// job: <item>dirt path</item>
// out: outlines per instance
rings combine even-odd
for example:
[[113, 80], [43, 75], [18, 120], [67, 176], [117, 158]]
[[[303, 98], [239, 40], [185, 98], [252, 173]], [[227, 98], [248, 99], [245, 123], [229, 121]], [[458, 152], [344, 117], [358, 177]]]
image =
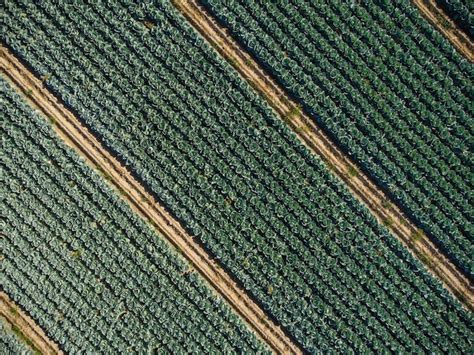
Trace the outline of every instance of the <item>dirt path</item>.
[[468, 59], [471, 63], [474, 62], [474, 56], [473, 52], [474, 46], [469, 37], [465, 34], [441, 8], [439, 8], [434, 0], [411, 0], [418, 8], [424, 17], [434, 25], [453, 45], [456, 49]]
[[[27, 345], [31, 347], [33, 351], [39, 352], [43, 354], [64, 354], [55, 343], [50, 340], [39, 326], [16, 305], [4, 292], [0, 292], [0, 314], [9, 324], [12, 329], [19, 337], [24, 339]], [[19, 331], [22, 334], [18, 334]]]
[[132, 176], [129, 171], [114, 158], [80, 122], [77, 118], [58, 101], [48, 90], [43, 87], [42, 82], [24, 67], [7, 48], [1, 46], [0, 67], [5, 77], [23, 94], [30, 105], [39, 110], [54, 123], [54, 127], [59, 136], [69, 145], [82, 155], [92, 167], [99, 171], [130, 205], [137, 212], [182, 253], [194, 267], [229, 304], [262, 339], [277, 353], [302, 353], [298, 348], [287, 336], [241, 288], [230, 277], [181, 226]]
[[335, 174], [344, 181], [354, 195], [367, 206], [380, 223], [386, 225], [393, 234], [417, 257], [422, 261], [431, 273], [438, 277], [451, 292], [470, 310], [474, 310], [474, 298], [472, 286], [460, 271], [439, 251], [428, 237], [412, 223], [368, 177], [362, 173], [354, 163], [346, 156], [336, 146], [320, 129], [313, 120], [304, 114], [296, 103], [291, 101], [287, 95], [231, 37], [216, 23], [212, 17], [193, 0], [186, 1], [174, 0], [173, 3], [190, 22], [219, 53], [238, 70], [243, 77], [260, 93], [282, 118], [295, 132], [302, 142], [324, 160]]

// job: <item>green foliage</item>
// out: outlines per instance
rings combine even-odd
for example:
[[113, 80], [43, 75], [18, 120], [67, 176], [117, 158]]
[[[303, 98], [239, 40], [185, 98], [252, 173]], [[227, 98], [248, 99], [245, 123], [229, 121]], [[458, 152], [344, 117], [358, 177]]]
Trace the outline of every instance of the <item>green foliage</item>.
[[9, 324], [4, 318], [0, 316], [0, 349], [2, 353], [7, 354], [21, 354], [26, 355], [41, 354], [35, 347], [33, 343], [14, 325]]
[[422, 231], [418, 229], [419, 230], [417, 230], [413, 233], [411, 237], [413, 241], [418, 241], [423, 237], [423, 233]]
[[349, 175], [352, 177], [357, 177], [359, 174], [358, 170], [352, 166], [350, 166], [348, 170]]
[[[466, 32], [466, 34], [472, 38], [474, 38], [474, 2], [467, 0], [436, 0], [436, 2], [462, 30]], [[452, 27], [448, 22], [446, 27]], [[443, 19], [445, 26], [447, 21]]]
[[[24, 184], [25, 188], [21, 195], [2, 187], [2, 230], [9, 236], [0, 240], [3, 255], [0, 288], [25, 309], [31, 316], [67, 353], [88, 352], [121, 353], [129, 349], [144, 353], [154, 344], [169, 352], [186, 352], [191, 349], [202, 352], [265, 352], [264, 347], [229, 309], [220, 297], [216, 297], [199, 275], [183, 278], [183, 270], [189, 270], [190, 266], [141, 220], [131, 210], [108, 186], [101, 178], [55, 136], [45, 120], [34, 113], [4, 81], [0, 81], [0, 102], [4, 123], [1, 127], [2, 151], [0, 162], [2, 185], [6, 181]], [[7, 349], [15, 349], [11, 337], [6, 337], [0, 328], [0, 339]], [[12, 329], [17, 338], [32, 347], [18, 329]]]
[[78, 250], [74, 250], [70, 252], [72, 258], [77, 259], [81, 257], [82, 253], [82, 252], [79, 248]]
[[[314, 119], [358, 165], [386, 190], [391, 198], [423, 229], [454, 263], [469, 275], [474, 277], [472, 206], [467, 192], [471, 190], [473, 158], [470, 142], [474, 139], [472, 125], [474, 112], [472, 85], [474, 66], [457, 53], [450, 43], [429, 24], [409, 0], [355, 3], [350, 1], [240, 1], [204, 0], [203, 4], [253, 56], [306, 110]], [[472, 25], [473, 21], [473, 7], [469, 11], [467, 3], [460, 0], [437, 0], [452, 10], [453, 16]], [[468, 25], [472, 35], [473, 27]]]
[[[146, 185], [195, 238], [218, 260], [285, 330], [293, 336], [307, 352], [467, 352], [470, 346], [472, 318], [370, 214], [333, 175], [321, 161], [311, 154], [259, 96], [242, 79], [187, 23], [168, 1], [145, 2], [136, 7], [124, 0], [106, 4], [87, 5], [45, 2], [27, 5], [7, 2], [3, 39], [32, 67], [41, 72], [54, 72], [55, 76], [47, 85], [80, 116], [84, 122]], [[292, 49], [320, 55], [316, 64], [309, 60], [304, 68], [319, 65], [310, 76], [298, 69], [284, 79], [296, 90], [304, 80], [322, 84], [299, 94], [314, 100], [305, 105], [334, 127], [334, 133], [352, 147], [362, 147], [385, 160], [382, 150], [395, 148], [370, 141], [379, 130], [363, 134], [365, 146], [350, 139], [360, 139], [357, 127], [370, 122], [383, 125], [386, 137], [406, 132], [386, 122], [387, 113], [370, 115], [368, 93], [360, 96], [358, 89], [342, 96], [341, 89], [352, 87], [347, 78], [358, 81], [359, 75], [343, 77], [334, 66], [334, 54], [351, 48], [338, 48], [339, 39], [330, 43], [320, 37], [333, 36], [323, 21], [338, 21], [346, 28], [351, 17], [330, 15], [327, 20], [311, 7], [317, 26], [305, 26], [305, 31], [319, 37], [321, 41], [298, 34], [298, 42], [291, 38], [285, 44], [289, 58], [280, 63], [278, 54], [272, 63], [283, 69], [294, 54]], [[281, 46], [273, 45], [272, 36], [283, 36], [276, 23], [269, 35], [262, 33], [252, 43], [258, 56], [268, 53], [281, 53]], [[256, 24], [248, 28], [258, 30], [257, 21], [269, 21], [274, 18], [238, 8], [228, 10], [229, 22]], [[264, 1], [262, 6], [290, 6], [288, 14], [281, 16], [285, 26], [302, 25], [304, 21], [284, 20], [296, 15], [290, 1]], [[376, 55], [366, 55], [376, 68], [394, 63], [386, 54], [382, 64]], [[158, 26], [144, 34], [143, 27], [136, 19], [151, 18]], [[367, 85], [383, 85], [369, 71]], [[395, 167], [390, 173], [398, 180], [403, 171]], [[27, 20], [14, 15], [22, 11], [28, 11]], [[458, 81], [466, 81], [458, 71], [452, 70]], [[336, 1], [336, 9], [353, 11]], [[412, 105], [424, 104], [423, 99], [409, 100]], [[233, 1], [234, 6], [258, 3]], [[234, 204], [225, 203], [228, 196], [235, 196]], [[409, 131], [417, 132], [425, 126], [416, 125]], [[418, 53], [417, 46], [403, 53]], [[85, 80], [90, 84], [89, 90], [82, 90]], [[414, 30], [404, 34], [398, 43], [407, 38]], [[385, 26], [375, 26], [374, 31], [384, 31]], [[191, 280], [197, 275], [192, 273], [183, 278]], [[357, 111], [363, 105], [367, 116]], [[342, 116], [340, 106], [350, 111]], [[366, 159], [378, 167], [380, 161]], [[452, 144], [465, 144], [457, 138]], [[325, 31], [316, 35], [315, 27]], [[339, 68], [349, 68], [343, 61]], [[268, 285], [275, 289], [270, 296]], [[441, 126], [437, 120], [432, 129]], [[353, 17], [353, 23], [363, 22]], [[367, 42], [375, 50], [375, 43]]]

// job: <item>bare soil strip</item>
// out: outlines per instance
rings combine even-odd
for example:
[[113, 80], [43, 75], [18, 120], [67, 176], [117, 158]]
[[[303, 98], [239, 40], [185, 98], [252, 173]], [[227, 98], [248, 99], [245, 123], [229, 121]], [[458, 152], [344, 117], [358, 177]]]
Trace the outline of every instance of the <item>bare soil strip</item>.
[[195, 29], [230, 63], [235, 67], [248, 83], [260, 93], [281, 117], [294, 131], [300, 140], [309, 148], [323, 159], [334, 173], [344, 181], [354, 195], [367, 206], [380, 223], [384, 224], [418, 259], [422, 261], [429, 271], [440, 279], [449, 290], [470, 310], [474, 310], [474, 299], [473, 288], [469, 281], [437, 248], [424, 232], [418, 229], [384, 193], [362, 172], [358, 168], [321, 130], [310, 117], [303, 113], [300, 107], [288, 97], [284, 90], [277, 85], [264, 70], [260, 68], [253, 58], [247, 53], [215, 21], [195, 0], [174, 0], [173, 3], [190, 22]]
[[467, 34], [458, 27], [445, 11], [438, 6], [435, 0], [411, 0], [418, 8], [423, 16], [435, 26], [453, 45], [457, 50], [467, 58], [470, 62], [474, 62], [474, 45]]
[[55, 343], [49, 339], [40, 327], [27, 315], [10, 299], [6, 293], [0, 291], [0, 316], [4, 318], [9, 324], [13, 331], [21, 338], [35, 351], [45, 354], [64, 354]]
[[1, 46], [0, 67], [6, 78], [23, 94], [30, 105], [43, 113], [52, 123], [58, 135], [69, 145], [82, 155], [92, 167], [99, 171], [130, 205], [137, 212], [182, 253], [194, 267], [229, 304], [266, 343], [277, 353], [301, 353], [300, 349], [291, 341], [281, 328], [274, 323], [265, 313], [231, 278], [182, 227], [145, 189], [118, 160], [111, 155], [76, 117], [57, 100], [43, 85], [6, 47]]

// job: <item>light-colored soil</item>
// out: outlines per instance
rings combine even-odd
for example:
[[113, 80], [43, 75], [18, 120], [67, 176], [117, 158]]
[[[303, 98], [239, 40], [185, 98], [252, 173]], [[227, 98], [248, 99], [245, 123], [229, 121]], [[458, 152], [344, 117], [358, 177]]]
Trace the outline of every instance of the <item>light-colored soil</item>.
[[473, 54], [474, 45], [468, 36], [460, 29], [457, 26], [447, 14], [442, 9], [437, 6], [436, 1], [432, 0], [412, 0], [413, 2], [418, 8], [424, 17], [429, 21], [452, 43], [454, 47], [470, 61], [474, 63], [474, 52]]
[[[39, 326], [16, 305], [4, 292], [0, 292], [0, 315], [10, 326], [19, 337], [27, 340], [27, 345], [34, 351], [44, 354], [64, 354], [55, 343], [50, 340]], [[17, 333], [21, 331], [21, 335]]]
[[297, 104], [290, 99], [283, 89], [279, 87], [249, 55], [227, 34], [225, 29], [220, 27], [210, 15], [193, 0], [186, 1], [174, 0], [173, 3], [190, 22], [193, 26], [225, 59], [235, 67], [248, 83], [260, 93], [287, 124], [292, 128], [299, 138], [306, 146], [323, 159], [334, 173], [344, 181], [354, 195], [367, 206], [380, 223], [384, 224], [426, 267], [433, 275], [437, 276], [450, 291], [470, 310], [474, 310], [474, 299], [472, 286], [464, 275], [441, 253], [430, 239], [410, 221], [370, 179], [325, 135], [312, 119], [303, 113]]
[[60, 103], [26, 67], [6, 48], [1, 46], [0, 67], [4, 75], [18, 91], [22, 92], [29, 104], [44, 114], [52, 123], [58, 135], [70, 146], [86, 159], [89, 165], [99, 171], [130, 205], [137, 212], [146, 220], [162, 235], [178, 249], [191, 264], [230, 305], [273, 351], [280, 353], [301, 353], [301, 351], [287, 336], [243, 290], [231, 278], [182, 227], [144, 188], [140, 183], [133, 178], [130, 172], [115, 159], [74, 115]]

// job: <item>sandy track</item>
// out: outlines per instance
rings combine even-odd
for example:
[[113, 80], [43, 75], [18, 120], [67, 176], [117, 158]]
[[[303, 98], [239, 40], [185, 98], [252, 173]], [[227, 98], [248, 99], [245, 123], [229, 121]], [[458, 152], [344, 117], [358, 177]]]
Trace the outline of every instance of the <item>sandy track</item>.
[[50, 340], [39, 326], [16, 305], [4, 292], [0, 292], [0, 315], [12, 326], [21, 331], [22, 335], [30, 341], [34, 350], [41, 352], [43, 354], [64, 354], [55, 343]]
[[195, 29], [229, 62], [236, 68], [239, 72], [267, 101], [282, 118], [295, 132], [301, 141], [324, 160], [335, 174], [344, 181], [354, 195], [367, 206], [380, 223], [384, 224], [412, 253], [422, 261], [431, 273], [438, 277], [451, 292], [470, 310], [474, 310], [474, 298], [472, 286], [467, 278], [439, 251], [432, 241], [405, 216], [398, 207], [391, 203], [389, 198], [366, 176], [358, 168], [321, 130], [310, 117], [304, 114], [296, 103], [290, 100], [288, 96], [253, 59], [250, 55], [239, 46], [215, 21], [195, 0], [174, 0], [173, 3], [190, 22]]
[[474, 62], [474, 55], [473, 53], [474, 45], [470, 39], [453, 21], [441, 8], [439, 8], [434, 0], [411, 0], [418, 8], [424, 17], [434, 25], [453, 45], [459, 52], [472, 62]]
[[277, 353], [301, 353], [297, 346], [288, 338], [281, 328], [274, 323], [265, 313], [230, 277], [181, 226], [144, 188], [119, 161], [112, 156], [69, 110], [64, 107], [42, 84], [6, 47], [1, 46], [0, 66], [3, 74], [25, 97], [28, 103], [54, 122], [54, 128], [60, 137], [69, 145], [83, 156], [92, 167], [99, 171], [130, 205], [137, 212], [182, 253], [194, 267], [229, 304], [262, 339]]

